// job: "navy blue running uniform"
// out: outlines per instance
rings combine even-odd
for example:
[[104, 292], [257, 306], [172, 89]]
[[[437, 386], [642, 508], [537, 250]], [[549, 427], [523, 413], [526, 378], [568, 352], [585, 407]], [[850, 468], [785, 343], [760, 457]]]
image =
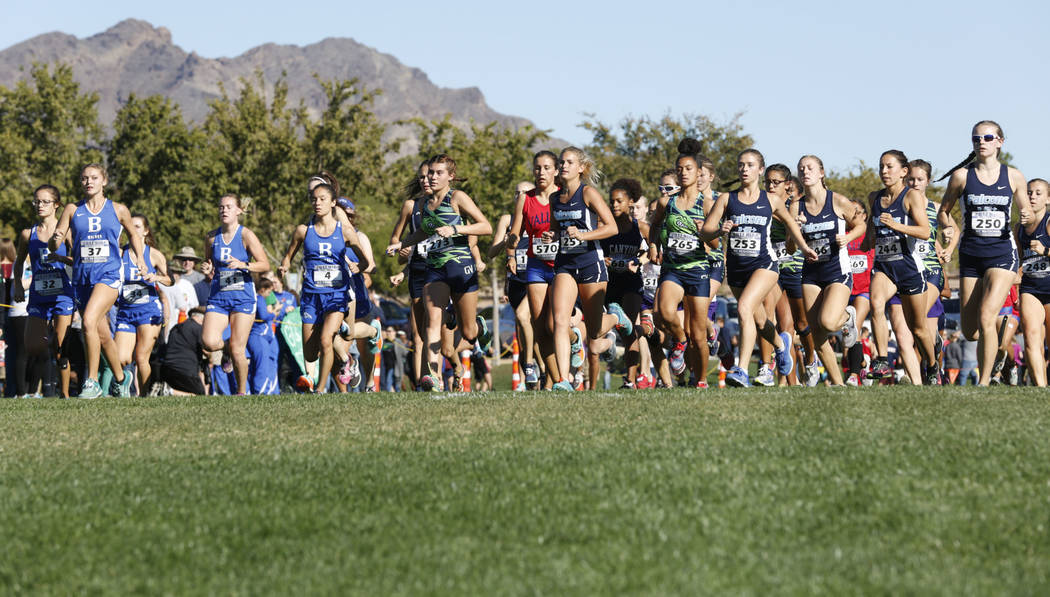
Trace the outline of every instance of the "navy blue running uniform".
[[1023, 225], [1018, 225], [1018, 239], [1023, 250], [1021, 260], [1022, 279], [1018, 289], [1021, 294], [1027, 293], [1036, 296], [1043, 305], [1050, 304], [1050, 259], [1042, 253], [1033, 252], [1030, 247], [1031, 241], [1038, 240], [1045, 247], [1050, 247], [1050, 236], [1047, 232], [1048, 221], [1050, 221], [1050, 211], [1040, 221], [1032, 233], [1027, 233]]
[[925, 247], [929, 240], [916, 238], [894, 230], [880, 221], [882, 213], [886, 213], [896, 222], [906, 226], [914, 224], [904, 205], [904, 198], [911, 189], [906, 186], [888, 206], [883, 207], [883, 199], [888, 191], [884, 189], [879, 192], [872, 208], [872, 221], [875, 227], [875, 248], [874, 271], [883, 273], [895, 284], [900, 295], [913, 295], [922, 293], [926, 291], [925, 268], [920, 244]]
[[561, 232], [558, 251], [554, 264], [555, 274], [566, 273], [574, 277], [578, 283], [591, 283], [604, 282], [609, 279], [602, 249], [597, 241], [583, 241], [569, 236], [564, 230], [574, 226], [581, 232], [594, 230], [598, 223], [598, 216], [587, 205], [584, 199], [585, 184], [581, 184], [567, 202], [562, 202], [566, 189], [559, 189], [551, 198], [551, 213]]
[[959, 247], [961, 277], [982, 277], [987, 270], [995, 268], [1017, 271], [1018, 267], [1017, 248], [1010, 230], [1011, 213], [1013, 194], [1006, 165], [1001, 165], [998, 179], [992, 185], [986, 185], [978, 179], [975, 166], [971, 165], [967, 170], [965, 186], [959, 200], [962, 220], [962, 232]]
[[836, 213], [834, 207], [833, 192], [828, 189], [822, 210], [816, 214], [811, 213], [804, 200], [800, 205], [800, 211], [805, 217], [806, 221], [800, 228], [807, 245], [817, 254], [816, 261], [804, 261], [802, 269], [802, 285], [816, 285], [823, 288], [837, 282], [852, 288], [852, 270], [847, 247], [839, 247], [836, 241], [837, 235], [846, 233], [846, 221]]
[[642, 278], [639, 266], [635, 271], [631, 271], [631, 264], [639, 265], [638, 257], [644, 242], [636, 219], [632, 218], [626, 230], [600, 241], [603, 252], [609, 257], [608, 273], [609, 281], [606, 293], [606, 304], [613, 302], [621, 303], [625, 294], [642, 294]]
[[726, 279], [730, 287], [741, 288], [746, 286], [753, 272], [760, 270], [776, 271], [776, 258], [770, 238], [770, 230], [773, 218], [772, 206], [766, 191], [760, 191], [757, 199], [754, 203], [746, 204], [740, 201], [738, 192], [730, 192], [725, 208], [724, 218], [733, 221], [734, 227], [729, 231], [726, 252]]

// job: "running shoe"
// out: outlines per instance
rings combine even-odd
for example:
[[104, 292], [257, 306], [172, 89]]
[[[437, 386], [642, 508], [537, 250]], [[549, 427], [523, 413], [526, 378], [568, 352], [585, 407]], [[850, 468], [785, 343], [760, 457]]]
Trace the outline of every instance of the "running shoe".
[[369, 324], [376, 332], [374, 336], [370, 336], [368, 340], [369, 349], [371, 354], [375, 354], [379, 353], [382, 347], [382, 330], [381, 325], [378, 319], [374, 319]]
[[651, 313], [645, 312], [640, 317], [640, 323], [643, 334], [647, 337], [651, 336], [655, 332], [655, 327], [653, 317]]
[[340, 325], [338, 333], [343, 340], [350, 341], [352, 338], [352, 330], [345, 320]]
[[583, 362], [582, 356], [580, 354], [582, 347], [582, 331], [576, 326], [570, 328], [570, 337], [571, 341], [570, 348], [570, 363], [571, 367], [578, 367], [582, 366]]
[[357, 387], [361, 380], [361, 369], [359, 365], [359, 360], [352, 355], [348, 355], [348, 364], [344, 364], [344, 369], [348, 367], [347, 386], [351, 388]]
[[805, 383], [807, 387], [815, 387], [820, 381], [820, 374], [818, 362], [814, 359], [813, 363], [805, 366]]
[[708, 389], [708, 383], [705, 381], [701, 381], [697, 382], [696, 387], [698, 389]]
[[1019, 370], [1018, 372], [1019, 367], [1015, 366], [1010, 371], [1008, 376], [1010, 386], [1015, 386], [1019, 385]]
[[538, 374], [536, 365], [532, 363], [527, 363], [524, 368], [525, 372], [525, 382], [527, 385], [532, 384], [537, 384], [539, 380], [538, 379]]
[[568, 381], [560, 381], [553, 385], [552, 389], [558, 391], [576, 391], [572, 384]]
[[601, 359], [606, 363], [610, 363], [615, 360], [617, 344], [616, 345], [617, 333], [611, 330], [605, 336], [610, 342], [610, 347], [600, 355]]
[[353, 357], [351, 355], [346, 362], [345, 361], [336, 376], [338, 383], [345, 385], [349, 385], [351, 378], [352, 361]]
[[750, 383], [748, 374], [743, 369], [738, 366], [731, 369], [727, 374], [726, 379], [727, 384], [736, 387], [750, 387]]
[[854, 373], [849, 376], [846, 381], [846, 385], [852, 387], [858, 387], [860, 384], [859, 376]]
[[670, 354], [669, 361], [670, 367], [674, 375], [681, 375], [685, 370], [686, 365], [685, 363], [684, 356], [687, 346], [686, 342], [677, 342], [672, 350]]
[[872, 362], [871, 367], [867, 375], [867, 379], [879, 380], [889, 378], [893, 376], [893, 371], [890, 367], [886, 358], [884, 357], [876, 357]]
[[771, 366], [767, 364], [762, 364], [756, 376], [753, 381], [754, 384], [758, 386], [771, 387], [775, 382], [775, 378]]
[[619, 389], [634, 389], [637, 387], [632, 383], [630, 382], [625, 379]]
[[492, 334], [488, 327], [487, 322], [479, 315], [475, 317], [478, 329], [478, 333], [477, 340], [480, 345], [482, 351], [487, 353], [491, 346], [493, 338]]
[[782, 341], [784, 348], [779, 350], [775, 350], [777, 369], [780, 374], [784, 376], [789, 375], [794, 367], [793, 358], [791, 354], [792, 350], [792, 340], [790, 335], [786, 332], [781, 332], [779, 335]]
[[991, 373], [991, 377], [994, 378], [1000, 374], [1003, 369], [1005, 365], [1006, 359], [1006, 352], [997, 352], [996, 359], [993, 365]]
[[936, 364], [928, 367], [924, 365], [923, 385], [933, 386], [936, 385], [940, 385], [939, 374], [939, 368]]
[[78, 396], [78, 398], [85, 399], [95, 399], [101, 397], [103, 393], [97, 381], [97, 380], [90, 378], [84, 382], [81, 393]]
[[842, 332], [843, 343], [844, 347], [848, 349], [854, 345], [858, 338], [858, 333], [856, 317], [856, 309], [851, 305], [846, 307], [847, 319], [841, 330]]
[[444, 319], [446, 328], [451, 330], [455, 330], [458, 325], [458, 320], [457, 315], [451, 304], [445, 309], [445, 314]]
[[626, 315], [621, 306], [617, 303], [613, 302], [608, 305], [607, 309], [609, 313], [615, 315], [619, 321], [614, 328], [624, 344], [629, 344], [630, 337], [633, 332], [633, 326], [631, 321]]
[[298, 390], [303, 393], [309, 393], [313, 391], [313, 381], [309, 376], [305, 375], [301, 375], [296, 381], [295, 385]]
[[118, 391], [117, 396], [122, 397], [131, 397], [131, 391], [133, 379], [130, 366], [123, 370], [124, 380], [117, 384]]
[[713, 335], [708, 338], [709, 354], [714, 355], [718, 353], [719, 343], [718, 339], [719, 329], [717, 325], [713, 325]]

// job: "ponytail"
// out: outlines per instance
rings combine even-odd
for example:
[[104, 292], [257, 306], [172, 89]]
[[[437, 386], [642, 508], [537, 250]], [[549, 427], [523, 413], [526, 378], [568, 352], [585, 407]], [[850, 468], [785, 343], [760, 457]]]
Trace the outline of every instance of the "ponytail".
[[934, 182], [939, 182], [950, 176], [957, 170], [966, 166], [971, 163], [976, 156], [976, 151], [971, 151], [969, 155], [963, 160], [951, 169], [945, 174]]

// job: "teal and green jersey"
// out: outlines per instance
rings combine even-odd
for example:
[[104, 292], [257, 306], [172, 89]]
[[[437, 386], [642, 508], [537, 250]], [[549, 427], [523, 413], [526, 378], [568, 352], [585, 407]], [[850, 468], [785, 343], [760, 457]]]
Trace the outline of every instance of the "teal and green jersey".
[[453, 191], [451, 189], [435, 210], [431, 210], [428, 204], [423, 206], [421, 221], [421, 227], [430, 237], [425, 241], [428, 245], [427, 256], [427, 266], [432, 267], [443, 267], [446, 263], [453, 261], [457, 263], [474, 260], [470, 253], [468, 236], [459, 234], [446, 238], [434, 234], [436, 229], [443, 226], [462, 226], [464, 222], [460, 214], [455, 211], [451, 204]]
[[931, 200], [927, 200], [927, 206], [926, 211], [930, 226], [930, 234], [928, 242], [918, 244], [918, 250], [923, 260], [924, 267], [927, 272], [936, 272], [940, 271], [942, 266], [936, 254], [936, 242], [939, 223], [937, 217], [939, 210], [939, 206]]
[[700, 236], [700, 228], [705, 218], [703, 207], [702, 195], [698, 196], [693, 206], [686, 210], [679, 209], [676, 204], [678, 197], [677, 193], [669, 198], [660, 233], [660, 239], [663, 250], [662, 266], [671, 269], [690, 269], [704, 265], [707, 261], [706, 247]]
[[[793, 273], [801, 271], [804, 259], [801, 250], [797, 250], [791, 253], [787, 252], [787, 233], [785, 224], [778, 219], [774, 218], [771, 224], [770, 233], [770, 240], [773, 246], [779, 270]], [[785, 205], [790, 209], [790, 199]]]

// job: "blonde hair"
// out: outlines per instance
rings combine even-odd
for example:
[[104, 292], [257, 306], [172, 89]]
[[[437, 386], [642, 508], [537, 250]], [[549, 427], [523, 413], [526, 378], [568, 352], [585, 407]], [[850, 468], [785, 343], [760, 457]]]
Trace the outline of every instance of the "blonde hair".
[[563, 156], [570, 152], [575, 154], [583, 167], [583, 172], [580, 178], [592, 186], [597, 186], [601, 181], [603, 174], [596, 164], [593, 158], [583, 150], [573, 145], [562, 150], [561, 155]]

